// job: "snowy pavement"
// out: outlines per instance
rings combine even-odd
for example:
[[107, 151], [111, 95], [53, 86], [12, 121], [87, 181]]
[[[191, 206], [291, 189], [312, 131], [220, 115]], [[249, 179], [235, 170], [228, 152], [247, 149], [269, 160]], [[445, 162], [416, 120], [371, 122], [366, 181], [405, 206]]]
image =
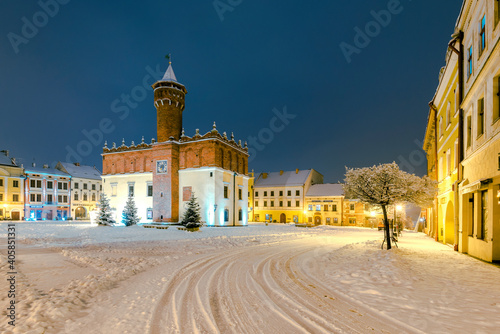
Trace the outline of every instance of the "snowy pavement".
[[[257, 224], [242, 228], [202, 228], [200, 232], [191, 233], [171, 227], [167, 230], [149, 229], [141, 227], [99, 227], [88, 224], [56, 222], [30, 223], [16, 223], [17, 250], [16, 305], [16, 325], [14, 329], [7, 323], [6, 310], [9, 302], [6, 279], [0, 286], [0, 332], [5, 333], [350, 333], [496, 333], [500, 327], [500, 268], [458, 253], [420, 233], [406, 232], [400, 240], [398, 249], [381, 250], [382, 231], [359, 228], [321, 227], [308, 229], [276, 224], [268, 226]], [[7, 223], [0, 223], [0, 271], [7, 277]]]

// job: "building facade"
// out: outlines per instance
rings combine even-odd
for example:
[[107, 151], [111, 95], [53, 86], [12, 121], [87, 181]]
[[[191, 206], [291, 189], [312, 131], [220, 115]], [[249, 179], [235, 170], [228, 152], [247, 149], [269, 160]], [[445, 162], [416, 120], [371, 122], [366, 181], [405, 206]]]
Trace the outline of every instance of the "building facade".
[[13, 220], [24, 220], [24, 177], [23, 168], [18, 166], [17, 165], [14, 158], [9, 157], [9, 151], [1, 151], [0, 154], [0, 220], [8, 219]]
[[305, 197], [305, 208], [304, 210], [306, 218], [306, 222], [310, 224], [321, 225], [326, 225], [343, 226], [343, 211], [344, 201], [343, 188], [342, 184], [313, 184], [308, 190]]
[[306, 200], [305, 196], [311, 186], [315, 184], [319, 184], [323, 183], [323, 176], [313, 169], [307, 170], [301, 170], [297, 169], [294, 171], [284, 171], [268, 173], [260, 173], [254, 180], [253, 190], [254, 218], [255, 221], [268, 221], [282, 223], [300, 223], [307, 222], [306, 213], [304, 209]]
[[34, 164], [30, 167], [25, 169], [25, 203], [24, 205], [25, 219], [30, 220], [64, 220], [71, 216], [70, 205], [70, 191], [71, 175], [45, 165], [38, 167]]
[[498, 1], [473, 0], [465, 0], [458, 19], [456, 29], [463, 34], [462, 43], [465, 54], [463, 65], [464, 97], [461, 106], [464, 114], [463, 153], [463, 179], [460, 184], [460, 203], [459, 250], [463, 252], [487, 261], [500, 261], [500, 100], [500, 10]]
[[116, 211], [116, 218], [118, 222], [128, 196], [133, 196], [138, 207], [138, 212], [142, 222], [178, 222], [182, 217], [186, 204], [194, 193], [201, 207], [202, 220], [209, 226], [247, 225], [248, 219], [248, 148], [239, 141], [235, 141], [234, 136], [218, 132], [215, 122], [211, 130], [204, 134], [200, 134], [199, 130], [191, 137], [185, 135], [182, 125], [182, 120], [185, 103], [186, 88], [177, 80], [170, 64], [163, 78], [152, 86], [154, 90], [154, 102], [157, 112], [157, 141], [153, 140], [149, 143], [133, 144], [126, 146], [124, 140], [119, 148], [115, 144], [109, 149], [106, 144], [103, 150], [103, 191], [110, 196], [110, 204]]
[[89, 213], [95, 209], [99, 200], [102, 189], [101, 173], [97, 168], [90, 166], [85, 166], [78, 163], [74, 163], [58, 162], [55, 168], [67, 174], [71, 175], [71, 192], [70, 196], [71, 216], [72, 217], [77, 220], [89, 220], [90, 216]]

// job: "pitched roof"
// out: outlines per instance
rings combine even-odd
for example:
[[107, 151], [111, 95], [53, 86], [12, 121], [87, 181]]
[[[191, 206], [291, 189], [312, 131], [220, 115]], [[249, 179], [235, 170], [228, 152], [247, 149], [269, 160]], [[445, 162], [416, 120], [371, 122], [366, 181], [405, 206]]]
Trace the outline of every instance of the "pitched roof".
[[[286, 171], [281, 174], [281, 172], [260, 173], [257, 179], [255, 180], [254, 187], [259, 187], [282, 186], [303, 186], [306, 182], [306, 181], [312, 170], [299, 170], [298, 173], [295, 171]], [[265, 174], [268, 176], [264, 178]]]
[[42, 174], [43, 173], [45, 174], [58, 175], [66, 177], [70, 177], [70, 175], [69, 174], [57, 169], [50, 167], [46, 168], [42, 166], [41, 167], [37, 166], [34, 167], [32, 166], [28, 167], [25, 167], [25, 173], [38, 173]]
[[172, 67], [170, 63], [168, 67], [168, 68], [163, 77], [161, 81], [172, 81], [177, 82], [177, 80]]
[[324, 197], [343, 196], [344, 194], [343, 189], [343, 185], [341, 184], [315, 184], [310, 187], [306, 195], [306, 197]]
[[101, 174], [95, 167], [83, 165], [78, 166], [72, 163], [62, 162], [57, 163], [56, 168], [69, 174], [73, 177], [90, 179], [101, 180]]
[[12, 159], [5, 154], [1, 152], [0, 153], [0, 165], [13, 166], [18, 166], [12, 162]]

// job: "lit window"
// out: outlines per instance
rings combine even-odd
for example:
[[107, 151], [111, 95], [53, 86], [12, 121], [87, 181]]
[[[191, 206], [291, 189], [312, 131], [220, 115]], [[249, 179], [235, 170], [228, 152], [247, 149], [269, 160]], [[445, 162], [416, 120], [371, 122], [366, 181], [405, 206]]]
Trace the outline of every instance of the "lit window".
[[153, 219], [153, 210], [150, 208], [148, 208], [147, 211], [147, 219]]
[[309, 204], [311, 205], [308, 205], [308, 210], [311, 211], [313, 210], [313, 205]]
[[486, 39], [485, 32], [486, 18], [484, 15], [480, 23], [479, 38], [480, 38], [479, 45], [480, 49], [479, 51], [481, 54], [484, 50], [486, 46]]
[[468, 63], [467, 76], [468, 78], [472, 75], [473, 71], [473, 50], [472, 46], [471, 46], [468, 51]]
[[350, 204], [350, 210], [353, 211], [355, 210], [355, 204]]
[[230, 210], [226, 209], [224, 211], [224, 222], [228, 222], [229, 220], [229, 211]]
[[321, 211], [321, 205], [316, 205], [316, 211]]

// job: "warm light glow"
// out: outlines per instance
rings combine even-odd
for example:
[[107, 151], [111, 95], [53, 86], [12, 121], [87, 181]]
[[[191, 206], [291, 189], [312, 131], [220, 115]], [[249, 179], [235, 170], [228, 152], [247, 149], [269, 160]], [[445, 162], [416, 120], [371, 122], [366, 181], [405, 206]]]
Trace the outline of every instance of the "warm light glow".
[[400, 205], [399, 205], [395, 208], [399, 211], [401, 211], [402, 210], [402, 206]]
[[371, 214], [372, 217], [375, 217], [376, 213], [372, 211]]

